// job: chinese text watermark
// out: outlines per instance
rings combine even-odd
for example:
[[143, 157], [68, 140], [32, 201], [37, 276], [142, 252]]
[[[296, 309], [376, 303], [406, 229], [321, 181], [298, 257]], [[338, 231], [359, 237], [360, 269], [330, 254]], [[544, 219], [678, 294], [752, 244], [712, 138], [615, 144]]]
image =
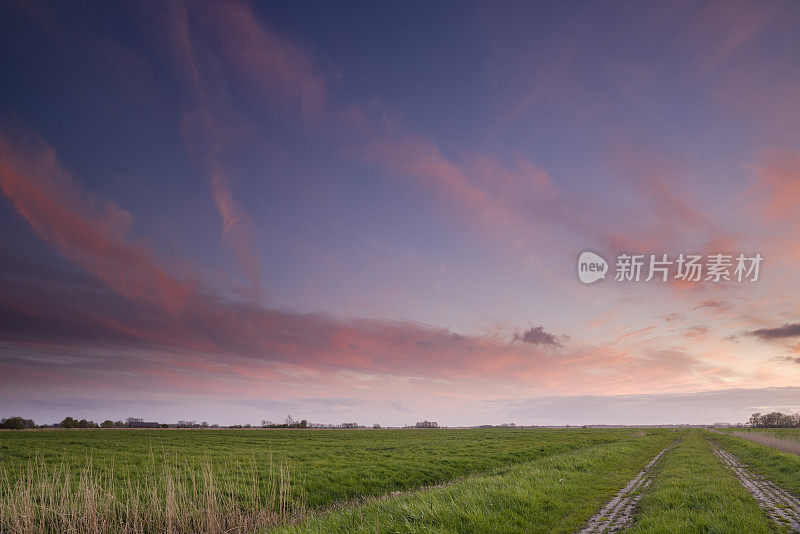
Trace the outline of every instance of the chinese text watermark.
[[[750, 256], [743, 254], [733, 255], [721, 254], [698, 255], [681, 253], [677, 255], [659, 254], [619, 254], [616, 259], [614, 280], [618, 282], [630, 282], [649, 281], [666, 282], [673, 280], [688, 282], [705, 282], [716, 283], [733, 281], [738, 282], [754, 282], [758, 280], [763, 259], [760, 253]], [[590, 284], [606, 277], [609, 266], [603, 257], [593, 252], [587, 251], [581, 254], [578, 261], [578, 276], [582, 283]]]

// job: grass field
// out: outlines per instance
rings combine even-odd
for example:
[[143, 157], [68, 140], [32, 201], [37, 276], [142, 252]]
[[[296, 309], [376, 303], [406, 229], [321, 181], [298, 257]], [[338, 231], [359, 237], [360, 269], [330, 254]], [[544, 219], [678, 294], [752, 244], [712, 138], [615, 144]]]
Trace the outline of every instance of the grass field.
[[757, 503], [748, 492], [712, 453], [708, 440], [698, 431], [687, 432], [677, 447], [670, 451], [658, 471], [655, 481], [640, 503], [640, 511], [635, 526], [629, 530], [633, 533], [678, 532], [763, 533], [774, 532], [774, 525], [770, 523]]
[[571, 532], [577, 529], [608, 499], [646, 464], [650, 458], [675, 438], [673, 432], [649, 432], [624, 437], [612, 443], [584, 445], [573, 450], [503, 468], [490, 473], [474, 475], [444, 487], [419, 491], [313, 517], [304, 523], [287, 528], [282, 532], [381, 532]]
[[746, 490], [712, 453], [708, 438], [778, 484], [800, 495], [800, 457], [726, 433], [641, 429], [342, 430], [60, 430], [0, 432], [0, 532], [70, 532], [79, 533], [206, 532], [575, 532], [678, 435], [681, 439], [655, 464], [653, 480], [636, 506], [633, 532], [771, 532], [777, 529]]
[[[800, 495], [800, 456], [758, 443], [725, 433], [710, 433], [710, 437], [739, 458], [755, 471], [797, 495]], [[778, 436], [796, 436], [800, 435], [797, 430], [789, 429], [763, 429], [762, 433], [771, 434], [777, 430], [788, 430], [788, 432], [780, 432]]]
[[[26, 507], [37, 518], [39, 509], [49, 509], [78, 494], [75, 488], [83, 487], [82, 501], [69, 503], [69, 513], [51, 514], [50, 521], [58, 528], [59, 517], [82, 517], [80, 507], [90, 506], [117, 517], [132, 515], [131, 507], [119, 509], [125, 503], [137, 500], [137, 514], [158, 516], [163, 523], [184, 512], [197, 517], [177, 517], [189, 528], [198, 528], [199, 518], [210, 506], [209, 487], [222, 494], [213, 503], [219, 514], [237, 515], [239, 509], [269, 509], [272, 516], [246, 522], [261, 525], [282, 522], [316, 511], [379, 495], [433, 485], [474, 473], [628, 439], [630, 430], [564, 430], [494, 429], [490, 430], [152, 430], [72, 430], [0, 432], [0, 459], [6, 480], [2, 494], [27, 494]], [[60, 487], [60, 495], [46, 496], [51, 504], [43, 508], [44, 497], [21, 490], [23, 485], [40, 485], [46, 479], [48, 487]], [[664, 431], [652, 431], [644, 434], [661, 437]], [[6, 508], [22, 508], [18, 501]], [[114, 495], [115, 501], [103, 500], [108, 495]]]
[[588, 445], [613, 442], [626, 436], [629, 432], [617, 430], [456, 430], [436, 431], [414, 430], [272, 430], [96, 430], [9, 432], [0, 433], [0, 462], [13, 472], [37, 457], [47, 465], [68, 464], [75, 473], [90, 457], [95, 467], [104, 471], [113, 464], [118, 472], [129, 469], [134, 476], [153, 461], [178, 460], [198, 469], [206, 457], [211, 459], [217, 472], [226, 475], [254, 461], [258, 467], [280, 462], [294, 467], [296, 490], [290, 497], [296, 507], [302, 504], [314, 508], [360, 497], [434, 484], [473, 472], [533, 459]]

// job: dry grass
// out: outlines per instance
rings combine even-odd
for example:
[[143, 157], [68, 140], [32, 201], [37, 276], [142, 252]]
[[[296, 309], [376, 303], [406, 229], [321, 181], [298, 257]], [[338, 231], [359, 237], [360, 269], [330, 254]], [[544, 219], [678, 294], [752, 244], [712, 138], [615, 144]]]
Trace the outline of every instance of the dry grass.
[[240, 464], [222, 474], [214, 468], [211, 460], [206, 458], [198, 469], [185, 462], [165, 458], [159, 462], [152, 455], [149, 464], [135, 474], [115, 472], [113, 468], [102, 470], [94, 466], [90, 459], [78, 473], [71, 471], [66, 464], [50, 466], [38, 459], [16, 472], [10, 472], [4, 467], [0, 468], [0, 532], [25, 534], [46, 533], [94, 534], [127, 533], [203, 533], [214, 534], [251, 532], [286, 521], [302, 511], [292, 507], [290, 495], [300, 489], [293, 483], [299, 474], [287, 464], [271, 462], [261, 470], [255, 462]]
[[758, 443], [789, 453], [800, 455], [800, 442], [794, 440], [777, 437], [771, 434], [759, 432], [747, 432], [735, 431], [729, 433], [732, 435]]

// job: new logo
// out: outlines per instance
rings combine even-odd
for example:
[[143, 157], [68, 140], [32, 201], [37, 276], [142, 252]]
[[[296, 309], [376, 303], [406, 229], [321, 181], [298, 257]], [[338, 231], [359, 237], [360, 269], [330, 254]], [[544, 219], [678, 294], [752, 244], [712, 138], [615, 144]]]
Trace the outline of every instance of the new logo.
[[590, 284], [604, 278], [608, 270], [608, 263], [602, 257], [595, 253], [586, 251], [580, 254], [578, 261], [578, 274], [580, 281], [586, 284]]

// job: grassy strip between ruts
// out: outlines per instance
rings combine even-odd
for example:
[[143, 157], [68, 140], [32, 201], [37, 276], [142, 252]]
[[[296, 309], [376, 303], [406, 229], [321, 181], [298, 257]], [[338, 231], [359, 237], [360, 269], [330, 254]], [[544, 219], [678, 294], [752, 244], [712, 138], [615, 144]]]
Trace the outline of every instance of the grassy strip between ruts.
[[316, 515], [297, 525], [281, 528], [276, 532], [380, 532], [571, 532], [581, 527], [589, 517], [645, 466], [650, 459], [677, 436], [673, 431], [638, 437], [632, 436], [613, 443], [586, 447], [540, 459], [505, 467], [490, 473], [476, 474], [446, 486], [381, 498], [367, 504]]
[[800, 456], [794, 454], [781, 451], [772, 447], [733, 436], [727, 433], [716, 432], [708, 433], [709, 437], [735, 456], [753, 471], [762, 475], [777, 485], [781, 486], [795, 495], [800, 495]]
[[667, 453], [660, 463], [653, 483], [639, 503], [640, 509], [634, 525], [628, 532], [637, 533], [713, 532], [726, 533], [760, 533], [775, 532], [776, 528], [761, 509], [758, 503], [713, 453], [709, 443], [700, 431], [689, 431], [675, 448]]

